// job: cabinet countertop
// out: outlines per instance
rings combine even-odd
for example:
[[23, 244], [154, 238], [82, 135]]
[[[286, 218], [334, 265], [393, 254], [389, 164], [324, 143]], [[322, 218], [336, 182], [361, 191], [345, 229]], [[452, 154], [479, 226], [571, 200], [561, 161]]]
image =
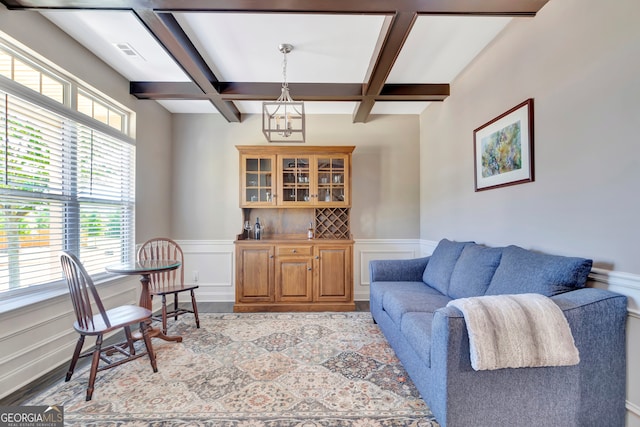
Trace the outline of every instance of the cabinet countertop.
[[305, 235], [283, 234], [277, 235], [268, 235], [258, 240], [254, 239], [248, 239], [238, 236], [234, 243], [247, 244], [265, 243], [280, 244], [303, 244], [307, 243], [311, 244], [332, 243], [353, 243], [353, 239], [328, 239], [324, 238], [320, 239], [308, 239]]

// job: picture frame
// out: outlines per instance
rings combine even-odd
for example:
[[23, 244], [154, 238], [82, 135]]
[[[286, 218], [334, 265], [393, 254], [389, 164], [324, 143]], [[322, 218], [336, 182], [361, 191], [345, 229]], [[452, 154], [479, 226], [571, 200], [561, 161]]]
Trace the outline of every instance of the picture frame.
[[475, 192], [534, 181], [534, 129], [533, 98], [530, 98], [474, 130], [474, 166]]

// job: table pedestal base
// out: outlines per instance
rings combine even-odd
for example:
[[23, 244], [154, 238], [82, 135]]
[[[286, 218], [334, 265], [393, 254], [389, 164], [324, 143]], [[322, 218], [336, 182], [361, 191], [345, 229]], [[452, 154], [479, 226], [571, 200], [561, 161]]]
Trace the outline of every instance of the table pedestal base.
[[[150, 327], [148, 333], [150, 338], [158, 338], [167, 341], [178, 342], [182, 342], [182, 336], [175, 336], [165, 335], [160, 328]], [[139, 340], [143, 339], [142, 333], [139, 331], [134, 331], [132, 335], [133, 340]]]
[[[140, 281], [142, 285], [142, 290], [139, 305], [148, 309], [152, 311], [152, 302], [151, 295], [149, 290], [150, 276], [149, 274], [141, 274]], [[164, 334], [160, 328], [150, 327], [149, 334], [150, 338], [159, 338], [166, 341], [182, 342], [182, 336], [169, 336]], [[140, 334], [139, 338], [142, 338], [142, 335]]]

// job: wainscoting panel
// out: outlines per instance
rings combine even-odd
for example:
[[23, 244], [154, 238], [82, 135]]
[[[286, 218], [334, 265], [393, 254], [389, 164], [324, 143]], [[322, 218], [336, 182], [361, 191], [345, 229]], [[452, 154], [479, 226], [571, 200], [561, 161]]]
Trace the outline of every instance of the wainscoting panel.
[[[184, 252], [185, 283], [196, 283], [200, 286], [196, 291], [196, 297], [198, 301], [222, 301], [226, 302], [235, 300], [235, 249], [233, 241], [209, 241], [184, 240], [178, 241]], [[188, 301], [188, 293], [183, 293], [180, 297], [180, 301]]]
[[[55, 368], [70, 361], [78, 336], [72, 326], [75, 319], [69, 295], [64, 294], [59, 296], [0, 314], [0, 386], [0, 399], [26, 385]], [[127, 277], [120, 280], [113, 280], [103, 283], [96, 283], [105, 306], [110, 307], [126, 304], [137, 304], [140, 284], [136, 278]], [[86, 339], [85, 350], [95, 344], [95, 339]]]
[[373, 239], [364, 239], [360, 240], [356, 240], [354, 246], [354, 299], [357, 301], [369, 301], [369, 261], [374, 260], [397, 259], [409, 259], [419, 257], [421, 251], [419, 241], [412, 239], [405, 240]]

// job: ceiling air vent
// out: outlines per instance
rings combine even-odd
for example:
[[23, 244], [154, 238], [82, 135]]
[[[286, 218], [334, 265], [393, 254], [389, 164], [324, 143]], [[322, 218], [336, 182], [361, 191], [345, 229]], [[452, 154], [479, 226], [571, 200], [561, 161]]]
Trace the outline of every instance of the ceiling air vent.
[[114, 43], [114, 46], [125, 55], [131, 58], [139, 58], [143, 60], [145, 59], [128, 43], [124, 42], [122, 43]]

